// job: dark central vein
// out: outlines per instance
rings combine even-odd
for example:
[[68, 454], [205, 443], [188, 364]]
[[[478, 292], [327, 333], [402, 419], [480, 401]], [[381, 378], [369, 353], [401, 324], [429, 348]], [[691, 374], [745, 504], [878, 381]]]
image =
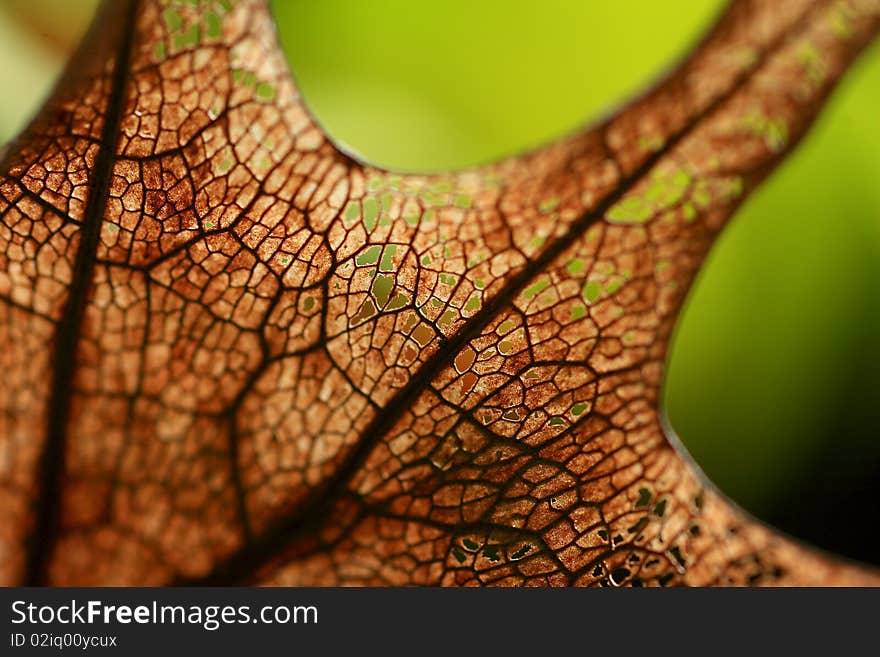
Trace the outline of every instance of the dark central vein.
[[[108, 0], [95, 18], [91, 32], [105, 30], [108, 25], [120, 25], [110, 89], [98, 151], [90, 181], [90, 190], [84, 212], [68, 298], [56, 328], [52, 361], [53, 373], [49, 397], [47, 429], [38, 472], [38, 487], [35, 497], [35, 521], [31, 529], [24, 575], [25, 584], [35, 586], [47, 584], [47, 568], [57, 540], [60, 519], [61, 493], [66, 473], [66, 455], [75, 370], [77, 366], [77, 350], [82, 331], [82, 326], [93, 281], [97, 248], [108, 199], [113, 166], [124, 106], [127, 75], [131, 54], [138, 0]], [[87, 36], [84, 43], [93, 41]]]
[[[618, 185], [600, 203], [573, 222], [568, 232], [552, 243], [507, 282], [503, 289], [485, 304], [481, 313], [469, 320], [460, 331], [452, 336], [429, 358], [418, 372], [373, 419], [363, 432], [356, 446], [326, 484], [314, 490], [297, 510], [285, 517], [253, 543], [234, 553], [206, 576], [190, 580], [180, 580], [174, 583], [185, 585], [225, 585], [246, 582], [278, 555], [297, 537], [313, 532], [330, 514], [334, 502], [342, 496], [348, 483], [365, 461], [378, 440], [385, 436], [424, 390], [426, 383], [430, 381], [511, 302], [529, 282], [574, 244], [577, 239], [596, 223], [664, 158], [692, 133], [701, 122], [720, 108], [743, 88], [763, 65], [816, 10], [815, 6], [803, 14], [764, 48], [754, 63], [738, 75], [727, 89], [670, 135], [662, 148], [653, 153], [634, 171], [621, 179]], [[607, 130], [607, 124], [596, 129]]]

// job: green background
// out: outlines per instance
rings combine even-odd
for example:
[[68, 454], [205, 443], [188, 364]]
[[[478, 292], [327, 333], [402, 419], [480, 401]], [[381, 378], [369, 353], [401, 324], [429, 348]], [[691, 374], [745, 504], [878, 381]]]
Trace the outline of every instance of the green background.
[[[748, 201], [715, 248], [690, 297], [673, 346], [664, 399], [670, 422], [698, 463], [721, 489], [754, 513], [796, 535], [864, 560], [880, 561], [876, 545], [880, 484], [880, 290], [880, 43], [859, 61], [797, 153]], [[324, 0], [317, 2], [275, 1], [281, 37], [298, 81], [313, 111], [334, 137], [373, 162], [400, 169], [425, 171], [470, 165], [527, 149], [595, 120], [649, 84], [684, 54], [718, 13], [721, 2], [639, 0], [625, 3], [544, 0], [540, 3], [449, 0], [445, 2]], [[0, 141], [10, 137], [40, 101], [95, 2], [5, 0], [0, 18], [0, 87], [9, 90], [0, 104]]]

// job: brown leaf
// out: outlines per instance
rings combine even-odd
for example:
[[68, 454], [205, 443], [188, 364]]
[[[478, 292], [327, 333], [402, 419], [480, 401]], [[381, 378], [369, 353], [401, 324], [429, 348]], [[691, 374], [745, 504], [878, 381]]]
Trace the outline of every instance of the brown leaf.
[[532, 585], [877, 584], [877, 574], [801, 547], [748, 518], [707, 485], [665, 433], [657, 405], [668, 338], [689, 283], [730, 213], [804, 133], [834, 84], [879, 26], [880, 1], [738, 1], [686, 62], [652, 92], [603, 124], [535, 152], [468, 172], [430, 176], [401, 175], [360, 164], [337, 149], [310, 116], [289, 76], [264, 2], [107, 1], [60, 85], [30, 129], [9, 149], [0, 168], [0, 329], [4, 343], [0, 430], [1, 578], [4, 583], [99, 584], [183, 583]]

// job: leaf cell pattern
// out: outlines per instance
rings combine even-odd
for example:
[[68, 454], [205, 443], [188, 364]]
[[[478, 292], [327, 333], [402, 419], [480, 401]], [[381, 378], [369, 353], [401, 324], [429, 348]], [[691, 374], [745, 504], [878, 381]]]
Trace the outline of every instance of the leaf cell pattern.
[[412, 175], [376, 169], [337, 149], [308, 112], [286, 68], [266, 3], [255, 0], [123, 0], [105, 3], [58, 88], [28, 130], [8, 148], [0, 166], [0, 336], [4, 344], [0, 390], [0, 579], [5, 584], [265, 584], [584, 585], [877, 584], [878, 574], [798, 545], [747, 517], [706, 484], [664, 431], [658, 399], [668, 338], [690, 282], [714, 240], [737, 206], [805, 132], [836, 82], [879, 27], [878, 1], [736, 1], [687, 61], [652, 91], [603, 123], [537, 151], [457, 174]]

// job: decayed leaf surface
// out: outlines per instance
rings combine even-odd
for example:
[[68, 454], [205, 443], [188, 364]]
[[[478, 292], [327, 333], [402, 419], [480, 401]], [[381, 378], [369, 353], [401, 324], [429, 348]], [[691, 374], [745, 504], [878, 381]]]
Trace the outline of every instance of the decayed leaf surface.
[[668, 337], [689, 283], [714, 239], [737, 205], [805, 131], [834, 83], [879, 26], [880, 1], [736, 2], [689, 60], [652, 92], [603, 124], [533, 153], [460, 174], [413, 176], [372, 169], [336, 149], [305, 109], [277, 47], [267, 6], [257, 1], [107, 1], [63, 81], [32, 126], [5, 153], [0, 181], [0, 330], [3, 340], [0, 427], [0, 577], [4, 583], [99, 584], [182, 583], [532, 585], [876, 584], [878, 575], [796, 545], [741, 514], [706, 485], [665, 436], [657, 404]]

